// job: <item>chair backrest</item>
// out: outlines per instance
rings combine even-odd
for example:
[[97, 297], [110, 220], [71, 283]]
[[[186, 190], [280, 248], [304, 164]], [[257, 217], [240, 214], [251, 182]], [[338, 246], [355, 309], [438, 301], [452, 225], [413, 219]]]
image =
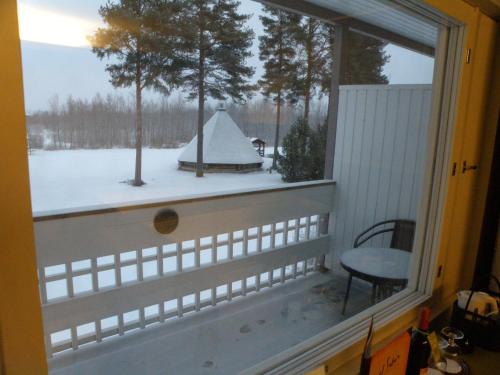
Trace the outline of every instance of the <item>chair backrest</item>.
[[[373, 237], [385, 233], [392, 232], [390, 247], [410, 252], [412, 251], [415, 229], [415, 221], [402, 219], [397, 219], [393, 220], [388, 220], [377, 223], [360, 233], [356, 238], [354, 242], [355, 249]], [[395, 224], [390, 228], [384, 228], [383, 227], [389, 224]], [[380, 227], [382, 227], [384, 229], [375, 230]]]
[[395, 220], [394, 230], [392, 235], [390, 247], [411, 252], [412, 250], [415, 232], [415, 228], [416, 224], [415, 221], [409, 220]]

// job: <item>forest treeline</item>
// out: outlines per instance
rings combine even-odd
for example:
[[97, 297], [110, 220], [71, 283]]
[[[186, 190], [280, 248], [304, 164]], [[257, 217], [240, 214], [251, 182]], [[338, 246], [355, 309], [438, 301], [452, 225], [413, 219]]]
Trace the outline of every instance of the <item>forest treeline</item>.
[[[104, 96], [97, 94], [91, 99], [81, 99], [70, 97], [62, 100], [55, 96], [49, 100], [49, 109], [35, 112], [27, 117], [29, 147], [32, 149], [45, 149], [52, 150], [75, 149], [124, 148], [135, 148], [135, 101], [116, 94]], [[190, 141], [196, 134], [197, 128], [198, 108], [180, 97], [176, 99], [144, 101], [143, 110], [143, 146], [155, 148], [174, 148]], [[254, 99], [242, 104], [231, 104], [226, 105], [229, 114], [247, 137], [256, 137], [264, 140], [271, 147], [273, 143], [275, 132], [275, 116], [276, 106], [270, 100]], [[282, 109], [283, 129], [280, 142], [287, 133], [292, 125], [301, 114], [301, 108], [288, 106]], [[327, 101], [318, 101], [313, 104], [314, 111], [310, 115], [311, 124], [323, 123], [326, 114]], [[205, 109], [205, 118], [209, 118], [215, 112], [216, 104], [208, 104]]]

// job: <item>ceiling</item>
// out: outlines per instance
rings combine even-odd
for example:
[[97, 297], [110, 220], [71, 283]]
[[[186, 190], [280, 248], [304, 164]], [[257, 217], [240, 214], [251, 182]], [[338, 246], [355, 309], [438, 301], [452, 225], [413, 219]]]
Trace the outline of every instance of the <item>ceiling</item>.
[[307, 0], [307, 2], [323, 7], [356, 19], [401, 35], [431, 47], [435, 47], [437, 39], [438, 29], [438, 25], [431, 21], [417, 15], [411, 14], [396, 3], [392, 3], [384, 0]]

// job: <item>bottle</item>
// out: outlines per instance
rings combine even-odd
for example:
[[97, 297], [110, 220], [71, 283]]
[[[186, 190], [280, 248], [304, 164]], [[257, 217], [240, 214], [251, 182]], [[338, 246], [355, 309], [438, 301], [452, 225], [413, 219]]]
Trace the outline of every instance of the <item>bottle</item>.
[[410, 345], [406, 375], [426, 375], [428, 372], [428, 363], [431, 351], [429, 342], [427, 338], [429, 333], [429, 328], [430, 308], [425, 307], [421, 310], [418, 328], [413, 330]]

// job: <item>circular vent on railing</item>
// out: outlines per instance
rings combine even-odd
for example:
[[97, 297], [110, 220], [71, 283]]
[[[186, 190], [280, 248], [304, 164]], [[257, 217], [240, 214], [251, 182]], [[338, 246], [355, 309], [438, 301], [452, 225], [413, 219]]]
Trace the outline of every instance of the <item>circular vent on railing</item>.
[[161, 211], [155, 216], [154, 221], [154, 226], [157, 231], [162, 234], [169, 234], [173, 232], [177, 228], [179, 221], [179, 216], [174, 210], [170, 209], [166, 209]]

